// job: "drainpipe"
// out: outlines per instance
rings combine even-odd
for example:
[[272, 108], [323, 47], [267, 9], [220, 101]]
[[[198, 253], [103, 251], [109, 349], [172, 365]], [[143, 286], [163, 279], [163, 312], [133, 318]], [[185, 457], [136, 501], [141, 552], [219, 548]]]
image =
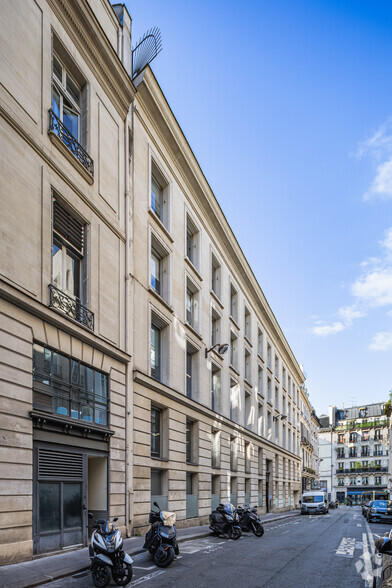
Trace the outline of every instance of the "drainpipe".
[[[125, 352], [129, 354], [129, 296], [130, 292], [129, 273], [129, 248], [130, 244], [129, 217], [129, 111], [125, 119], [124, 132], [124, 156], [125, 154], [124, 167], [125, 199]], [[129, 511], [130, 507], [129, 502], [129, 461], [130, 457], [129, 446], [129, 419], [130, 415], [129, 404], [129, 398], [131, 382], [130, 381], [132, 371], [128, 362], [126, 366], [126, 387], [125, 410], [125, 440], [126, 444], [125, 451], [125, 516], [126, 536], [129, 537], [129, 525], [130, 515]]]

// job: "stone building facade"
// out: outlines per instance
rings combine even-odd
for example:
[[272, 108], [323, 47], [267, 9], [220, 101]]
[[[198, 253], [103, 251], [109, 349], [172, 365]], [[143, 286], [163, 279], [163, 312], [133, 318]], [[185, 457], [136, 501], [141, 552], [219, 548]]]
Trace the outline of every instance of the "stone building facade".
[[384, 403], [374, 403], [360, 407], [340, 408], [330, 406], [329, 415], [320, 415], [321, 427], [319, 433], [320, 479], [325, 481], [332, 500], [337, 500], [341, 502], [347, 500], [353, 504], [360, 504], [363, 500], [378, 497], [388, 497], [389, 461], [389, 419], [384, 413]]
[[131, 43], [125, 26], [120, 30], [116, 14], [106, 1], [70, 2], [59, 0], [5, 0], [0, 7], [1, 38], [0, 55], [1, 200], [0, 303], [1, 328], [0, 475], [0, 562], [13, 561], [36, 554], [87, 543], [87, 510], [119, 517], [119, 525], [125, 534], [127, 523], [127, 462], [129, 423], [126, 419], [129, 404], [128, 391], [132, 377], [127, 331], [130, 317], [126, 283], [129, 235], [126, 213], [127, 117], [135, 91], [129, 75], [117, 55], [120, 33]]
[[312, 438], [309, 399], [304, 387], [304, 375], [205, 178], [149, 66], [137, 78], [132, 77], [131, 20], [124, 6], [101, 0], [4, 0], [0, 7], [0, 26], [6, 31], [0, 47], [0, 132], [3, 149], [0, 178], [2, 248], [0, 252], [0, 329], [2, 350], [0, 368], [0, 563], [87, 543], [87, 512], [118, 518], [123, 535], [145, 530], [152, 501], [176, 512], [179, 526], [200, 524], [219, 501], [257, 503], [260, 512], [291, 510], [299, 502], [304, 464], [300, 433]]

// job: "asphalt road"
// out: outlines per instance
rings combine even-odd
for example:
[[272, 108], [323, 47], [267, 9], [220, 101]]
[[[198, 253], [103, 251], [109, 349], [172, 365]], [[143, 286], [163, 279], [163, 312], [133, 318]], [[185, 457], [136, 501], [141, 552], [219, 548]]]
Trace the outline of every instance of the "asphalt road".
[[[266, 525], [264, 537], [258, 538], [246, 533], [238, 542], [212, 537], [189, 541], [180, 545], [180, 555], [167, 570], [157, 568], [147, 554], [134, 557], [134, 574], [131, 586], [144, 585], [149, 587], [167, 586], [190, 588], [235, 588], [243, 587], [252, 588], [290, 588], [351, 588], [373, 587], [373, 568], [379, 564], [380, 559], [374, 557], [374, 539], [391, 529], [391, 525], [380, 523], [369, 523], [363, 518], [359, 507], [340, 507], [326, 515], [294, 517]], [[85, 588], [93, 586], [90, 573], [45, 584], [49, 588]]]

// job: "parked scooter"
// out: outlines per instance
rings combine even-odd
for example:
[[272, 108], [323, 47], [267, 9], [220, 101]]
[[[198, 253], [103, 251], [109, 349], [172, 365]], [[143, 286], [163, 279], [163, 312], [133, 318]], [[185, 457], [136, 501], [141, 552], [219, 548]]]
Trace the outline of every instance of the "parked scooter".
[[210, 522], [210, 527], [209, 527], [214, 535], [224, 535], [230, 539], [236, 540], [240, 538], [242, 534], [241, 528], [239, 522], [239, 517], [235, 508], [231, 503], [226, 503], [224, 504], [219, 504], [216, 509], [211, 513], [209, 518]]
[[237, 511], [239, 518], [240, 527], [243, 532], [248, 532], [252, 531], [257, 537], [261, 537], [264, 533], [264, 528], [262, 524], [261, 520], [257, 513], [257, 507], [251, 507], [248, 503], [244, 503], [243, 507], [238, 507]]
[[[113, 523], [119, 519], [115, 517], [112, 522], [100, 519], [93, 522], [94, 531], [91, 536], [91, 543], [89, 547], [89, 554], [91, 561], [91, 568], [93, 582], [96, 587], [103, 588], [109, 583], [111, 575], [116, 584], [122, 586], [126, 585], [131, 581], [133, 573], [132, 566], [133, 560], [123, 549], [123, 540], [119, 529], [117, 529]], [[93, 514], [89, 512], [88, 517], [93, 520]]]
[[166, 567], [170, 565], [174, 559], [175, 555], [179, 555], [179, 550], [176, 538], [176, 529], [175, 525], [176, 517], [175, 513], [161, 510], [157, 502], [154, 502], [154, 506], [158, 507], [158, 511], [150, 510], [149, 522], [152, 526], [145, 536], [145, 542], [143, 547], [148, 550], [153, 555], [154, 563], [159, 567]]

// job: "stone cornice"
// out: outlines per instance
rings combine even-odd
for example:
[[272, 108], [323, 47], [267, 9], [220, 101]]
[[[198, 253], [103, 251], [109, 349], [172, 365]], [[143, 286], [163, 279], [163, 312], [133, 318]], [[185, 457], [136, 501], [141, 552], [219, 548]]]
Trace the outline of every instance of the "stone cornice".
[[110, 99], [120, 116], [124, 121], [135, 95], [135, 88], [129, 76], [101, 27], [95, 15], [86, 1], [82, 0], [73, 1], [69, 0], [46, 0], [61, 24], [96, 77], [98, 82]]
[[274, 339], [273, 343], [284, 352], [286, 363], [299, 383], [303, 382], [305, 378], [295, 357], [266, 299], [262, 290], [253, 273], [239, 244], [192, 151], [151, 69], [147, 67], [145, 71], [136, 78], [134, 82], [137, 89], [136, 114], [150, 137], [152, 128], [170, 153], [176, 164], [177, 174], [181, 173], [181, 179], [207, 217], [213, 219], [213, 223], [219, 234], [223, 251], [231, 260], [248, 291], [252, 294], [254, 303]]
[[279, 451], [292, 459], [300, 460], [299, 456], [275, 444], [225, 417], [216, 413], [207, 407], [196, 401], [189, 398], [180, 392], [162, 383], [157, 381], [141, 371], [136, 369], [133, 373], [134, 382], [139, 384], [183, 405], [185, 408], [192, 409], [212, 420], [218, 421], [230, 429], [234, 432], [239, 433], [250, 438], [266, 447], [275, 451], [278, 449]]

